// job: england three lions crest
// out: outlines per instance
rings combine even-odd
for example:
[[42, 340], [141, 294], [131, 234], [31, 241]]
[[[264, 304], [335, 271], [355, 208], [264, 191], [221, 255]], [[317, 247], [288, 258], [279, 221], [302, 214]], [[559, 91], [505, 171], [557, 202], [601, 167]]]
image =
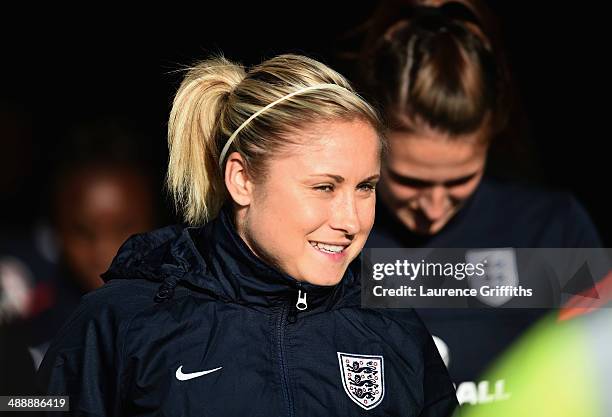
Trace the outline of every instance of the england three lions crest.
[[478, 290], [477, 297], [481, 302], [494, 307], [498, 307], [513, 299], [512, 295], [483, 295], [480, 290], [485, 285], [490, 287], [503, 286], [517, 287], [519, 283], [518, 268], [515, 249], [511, 248], [498, 248], [494, 249], [472, 249], [467, 251], [465, 256], [466, 262], [474, 264], [480, 263], [484, 264], [485, 274], [479, 279], [472, 279], [468, 281], [470, 287]]
[[383, 356], [373, 355], [362, 355], [337, 352], [341, 373], [342, 383], [345, 391], [349, 398], [361, 407], [367, 410], [374, 408], [382, 402], [384, 395], [384, 360]]

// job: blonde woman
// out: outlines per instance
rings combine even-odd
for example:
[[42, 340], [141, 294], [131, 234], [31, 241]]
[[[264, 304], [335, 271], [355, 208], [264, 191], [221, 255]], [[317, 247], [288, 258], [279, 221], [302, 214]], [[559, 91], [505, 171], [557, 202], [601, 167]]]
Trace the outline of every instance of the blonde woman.
[[345, 78], [318, 62], [302, 56], [284, 55], [266, 61], [248, 70], [223, 58], [209, 59], [190, 69], [177, 92], [170, 115], [168, 185], [191, 228], [170, 227], [128, 239], [103, 277], [107, 284], [87, 296], [55, 340], [41, 366], [40, 381], [47, 395], [69, 395], [73, 415], [260, 416], [422, 416], [450, 414], [456, 403], [453, 386], [429, 334], [412, 310], [361, 310], [357, 259], [374, 222], [375, 194], [384, 142], [378, 114], [351, 89]]

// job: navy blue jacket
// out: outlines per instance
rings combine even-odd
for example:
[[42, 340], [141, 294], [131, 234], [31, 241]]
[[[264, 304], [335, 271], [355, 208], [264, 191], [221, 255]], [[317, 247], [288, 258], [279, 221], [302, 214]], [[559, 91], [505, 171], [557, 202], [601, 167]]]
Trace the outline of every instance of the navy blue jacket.
[[[43, 392], [49, 395], [69, 395], [72, 414], [88, 416], [347, 416], [447, 416], [457, 404], [454, 389], [431, 337], [413, 310], [360, 309], [359, 262], [353, 263], [337, 286], [329, 287], [301, 283], [269, 266], [254, 256], [236, 232], [227, 206], [217, 218], [201, 228], [170, 227], [130, 238], [122, 247], [108, 272], [103, 275], [106, 285], [84, 297], [78, 309], [66, 323], [49, 349], [38, 375]], [[307, 309], [298, 311], [296, 305], [299, 290], [306, 294]]]

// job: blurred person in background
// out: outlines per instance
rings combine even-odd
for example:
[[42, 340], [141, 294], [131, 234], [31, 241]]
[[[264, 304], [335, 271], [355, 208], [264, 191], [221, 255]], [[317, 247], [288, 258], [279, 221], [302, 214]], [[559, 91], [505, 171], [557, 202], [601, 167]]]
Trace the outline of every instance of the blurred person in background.
[[[528, 247], [570, 248], [575, 247], [601, 247], [601, 241], [586, 211], [571, 194], [496, 179], [484, 173], [492, 143], [509, 133], [511, 115], [515, 114], [517, 105], [508, 68], [497, 34], [499, 27], [489, 10], [480, 1], [384, 1], [372, 17], [361, 29], [365, 35], [361, 51], [357, 56], [360, 85], [367, 97], [380, 107], [388, 127], [389, 152], [381, 172], [375, 224], [366, 246], [373, 248], [495, 248], [499, 256], [514, 255], [513, 248]], [[476, 404], [510, 398], [503, 379], [491, 380], [479, 379], [479, 374], [526, 329], [543, 314], [543, 310], [509, 309], [467, 310], [421, 309], [419, 313], [434, 336], [455, 382], [460, 403]]]
[[0, 243], [0, 320], [2, 348], [0, 352], [0, 374], [15, 375], [15, 378], [1, 378], [0, 393], [15, 393], [26, 394], [33, 391], [33, 372], [39, 365], [51, 339], [80, 302], [82, 295], [103, 285], [100, 275], [106, 270], [121, 245], [129, 236], [150, 230], [156, 225], [158, 203], [150, 168], [136, 136], [113, 121], [96, 121], [82, 124], [74, 128], [56, 149], [56, 165], [44, 197], [48, 220], [38, 222], [32, 233], [12, 233], [2, 236]]

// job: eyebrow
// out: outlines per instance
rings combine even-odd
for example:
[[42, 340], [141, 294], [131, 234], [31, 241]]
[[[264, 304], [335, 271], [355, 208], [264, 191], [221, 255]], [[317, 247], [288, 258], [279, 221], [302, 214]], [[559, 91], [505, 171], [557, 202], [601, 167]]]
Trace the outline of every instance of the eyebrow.
[[[433, 181], [425, 180], [399, 174], [391, 169], [387, 168], [390, 177], [395, 181], [403, 185], [409, 186], [417, 188], [424, 188], [433, 186], [439, 183]], [[441, 184], [445, 186], [450, 187], [463, 184], [469, 181], [475, 177], [479, 172], [475, 172], [468, 175], [448, 180], [441, 182]]]
[[[320, 174], [314, 174], [309, 176], [312, 177], [327, 177], [331, 178], [337, 182], [337, 183], [341, 183], [345, 181], [345, 178], [339, 175], [336, 175], [327, 173], [324, 173]], [[361, 181], [364, 182], [375, 180], [379, 178], [381, 174], [373, 174]]]

